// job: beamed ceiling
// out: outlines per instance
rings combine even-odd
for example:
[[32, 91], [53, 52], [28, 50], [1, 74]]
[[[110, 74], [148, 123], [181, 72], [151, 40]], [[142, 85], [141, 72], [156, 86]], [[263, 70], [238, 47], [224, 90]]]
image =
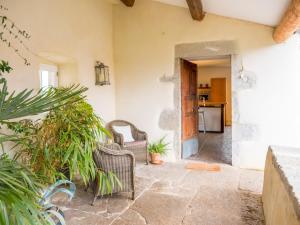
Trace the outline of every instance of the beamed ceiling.
[[[300, 26], [300, 0], [153, 0], [161, 3], [175, 5], [181, 7], [188, 7], [191, 15], [194, 20], [202, 21], [205, 16], [205, 12], [228, 17], [234, 18], [257, 23], [276, 27], [273, 37], [276, 42], [283, 42], [299, 30]], [[136, 1], [134, 0], [119, 0], [129, 7], [133, 7]], [[114, 1], [116, 0], [109, 0]]]

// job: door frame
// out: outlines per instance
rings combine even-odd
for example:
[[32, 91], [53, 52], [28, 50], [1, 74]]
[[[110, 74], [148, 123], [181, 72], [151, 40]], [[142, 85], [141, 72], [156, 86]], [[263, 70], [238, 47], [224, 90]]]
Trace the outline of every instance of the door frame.
[[175, 161], [181, 160], [182, 149], [181, 132], [181, 90], [180, 85], [181, 81], [180, 76], [180, 58], [187, 59], [197, 59], [201, 58], [224, 56], [224, 55], [231, 56], [231, 66], [232, 88], [232, 128], [233, 134], [232, 138], [234, 141], [232, 147], [232, 163], [235, 167], [239, 165], [239, 142], [242, 141], [240, 136], [235, 137], [234, 135], [238, 133], [238, 131], [234, 132], [237, 128], [239, 124], [239, 107], [237, 95], [238, 95], [239, 89], [242, 85], [240, 77], [240, 72], [242, 68], [242, 58], [239, 54], [238, 46], [236, 41], [226, 40], [228, 41], [213, 41], [196, 43], [180, 44], [175, 46], [174, 69], [174, 75], [169, 77], [164, 76], [160, 79], [164, 82], [171, 82], [174, 86], [174, 110], [166, 109], [161, 112], [159, 124], [161, 128], [173, 131], [173, 150], [172, 154]]
[[[182, 66], [181, 61], [184, 60], [188, 61], [199, 60], [215, 59], [227, 57], [230, 59], [231, 67], [231, 97], [233, 101], [233, 90], [232, 86], [233, 74], [232, 68], [233, 64], [233, 55], [217, 55], [215, 56], [203, 56], [195, 57], [197, 56], [192, 57], [180, 58], [180, 86], [179, 90], [180, 94], [180, 98], [181, 98], [182, 94], [182, 85], [181, 78], [182, 74], [181, 68]], [[183, 140], [183, 138], [181, 138], [180, 144], [180, 151], [181, 159], [184, 159], [184, 153], [183, 155], [184, 149], [184, 142], [187, 140]], [[183, 127], [182, 126], [183, 122], [182, 119], [182, 115], [180, 115], [180, 129], [181, 137], [182, 137], [182, 131]], [[182, 112], [182, 99], [180, 99], [180, 108], [181, 114]], [[231, 111], [233, 112], [233, 104], [232, 107]], [[224, 130], [224, 126], [222, 129], [222, 133]], [[222, 109], [223, 110], [224, 110], [223, 106]], [[223, 117], [220, 119], [224, 119]], [[222, 122], [221, 120], [221, 124], [223, 124]], [[198, 68], [197, 71], [198, 73]], [[197, 140], [198, 142], [198, 137]], [[197, 146], [198, 148], [198, 143]], [[233, 151], [232, 149], [231, 151]], [[233, 113], [232, 114], [233, 116]]]

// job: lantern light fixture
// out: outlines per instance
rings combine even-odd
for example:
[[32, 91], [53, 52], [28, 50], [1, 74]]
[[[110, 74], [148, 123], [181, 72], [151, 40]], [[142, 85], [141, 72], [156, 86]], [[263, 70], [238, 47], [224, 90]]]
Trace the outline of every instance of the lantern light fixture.
[[102, 86], [106, 85], [110, 85], [109, 72], [109, 67], [107, 66], [103, 63], [99, 61], [97, 61], [95, 67], [95, 85], [99, 85]]

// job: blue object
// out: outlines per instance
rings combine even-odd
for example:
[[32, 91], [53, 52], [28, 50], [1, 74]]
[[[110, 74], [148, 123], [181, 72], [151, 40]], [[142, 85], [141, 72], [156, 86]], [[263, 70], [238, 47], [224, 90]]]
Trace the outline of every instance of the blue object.
[[[74, 196], [76, 191], [76, 187], [75, 184], [70, 181], [66, 180], [59, 180], [48, 188], [45, 191], [42, 195], [42, 197], [39, 203], [44, 209], [45, 213], [45, 216], [49, 222], [53, 225], [65, 225], [64, 214], [62, 210], [57, 206], [51, 203], [51, 198], [56, 194], [61, 192], [67, 194], [68, 196], [68, 200], [71, 201]], [[70, 188], [66, 188], [66, 185], [70, 186], [68, 187]], [[54, 221], [59, 221], [57, 222]]]

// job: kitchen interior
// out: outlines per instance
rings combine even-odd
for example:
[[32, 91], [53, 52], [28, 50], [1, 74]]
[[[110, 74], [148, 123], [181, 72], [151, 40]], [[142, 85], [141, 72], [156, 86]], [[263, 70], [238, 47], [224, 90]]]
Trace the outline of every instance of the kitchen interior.
[[192, 63], [197, 64], [197, 87], [198, 109], [198, 113], [199, 149], [197, 154], [190, 157], [204, 161], [231, 164], [232, 152], [232, 139], [231, 130], [232, 120], [231, 73], [231, 60], [230, 56], [221, 56], [223, 57], [195, 60], [191, 61]]

